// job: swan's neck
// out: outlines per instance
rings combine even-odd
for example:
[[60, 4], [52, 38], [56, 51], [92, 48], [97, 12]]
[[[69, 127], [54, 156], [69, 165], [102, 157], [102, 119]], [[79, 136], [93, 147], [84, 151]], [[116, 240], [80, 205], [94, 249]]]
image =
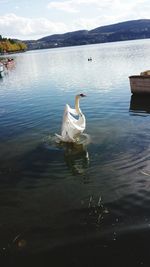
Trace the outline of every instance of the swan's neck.
[[77, 113], [80, 114], [82, 113], [80, 108], [79, 105], [79, 98], [81, 97], [77, 96], [76, 95], [75, 102], [75, 108]]

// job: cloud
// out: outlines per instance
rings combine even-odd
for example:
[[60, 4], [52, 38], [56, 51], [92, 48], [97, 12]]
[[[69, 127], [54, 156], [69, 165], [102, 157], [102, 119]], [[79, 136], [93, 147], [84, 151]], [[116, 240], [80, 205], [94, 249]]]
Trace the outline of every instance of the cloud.
[[48, 4], [48, 8], [53, 8], [62, 10], [68, 12], [75, 13], [79, 11], [72, 5], [72, 1], [66, 1], [64, 2], [52, 2]]
[[116, 23], [125, 21], [130, 20], [146, 18], [149, 18], [150, 3], [149, 0], [136, 0], [132, 2], [131, 0], [100, 0], [102, 1], [96, 0], [70, 0], [69, 3], [76, 8], [80, 5], [84, 5], [84, 8], [88, 7], [88, 8], [93, 11], [91, 13], [92, 15], [87, 16], [87, 14], [82, 11], [80, 15], [76, 19], [72, 19], [72, 21], [70, 24], [71, 30], [87, 29], [88, 30], [93, 29], [97, 27]]
[[67, 28], [65, 24], [60, 22], [55, 22], [55, 23], [47, 19], [43, 18], [32, 19], [30, 18], [21, 17], [11, 13], [12, 14], [7, 14], [3, 16], [0, 16], [0, 32], [2, 36], [6, 37], [24, 39], [37, 39], [41, 37], [42, 36], [49, 35], [62, 32], [66, 32]]
[[[132, 14], [137, 17], [140, 16], [141, 18], [147, 16], [148, 19], [149, 17], [150, 4], [149, 0], [125, 0], [127, 1], [121, 0], [70, 0], [65, 0], [61, 1], [59, 0], [57, 1], [52, 1], [48, 4], [48, 8], [51, 9], [55, 9], [64, 11], [70, 13], [79, 13], [84, 14], [84, 9], [88, 8], [92, 10], [92, 11], [95, 10], [95, 13], [101, 12], [101, 15], [103, 18], [104, 14], [108, 17], [108, 25], [109, 23], [109, 17], [110, 17], [112, 21], [112, 16], [114, 16], [114, 20], [116, 21], [117, 17], [122, 17], [122, 21], [125, 17], [132, 19]], [[85, 14], [84, 16], [81, 17], [85, 17]]]
[[[73, 12], [75, 13], [80, 11], [79, 7], [82, 5], [86, 5], [97, 4], [95, 5], [99, 4], [99, 0], [67, 0], [65, 1], [53, 1], [48, 4], [48, 9], [53, 8], [61, 10], [68, 12]], [[104, 0], [107, 1], [111, 1], [109, 0]]]
[[68, 12], [79, 12], [81, 6], [89, 6], [93, 7], [93, 4], [95, 8], [96, 7], [100, 8], [105, 6], [105, 7], [114, 2], [118, 0], [105, 0], [101, 1], [97, 0], [68, 0], [64, 1], [53, 1], [48, 4], [48, 9], [53, 8], [61, 10]]

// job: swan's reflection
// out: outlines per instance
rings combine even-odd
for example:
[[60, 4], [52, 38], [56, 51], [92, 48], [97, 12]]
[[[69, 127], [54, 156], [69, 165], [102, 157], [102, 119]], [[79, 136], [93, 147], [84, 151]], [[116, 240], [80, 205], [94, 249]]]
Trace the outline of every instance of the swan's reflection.
[[65, 152], [65, 156], [64, 154], [65, 161], [67, 165], [74, 175], [75, 174], [83, 174], [88, 166], [89, 162], [89, 156], [88, 151], [83, 149], [80, 144], [80, 148], [77, 149], [75, 154], [73, 150], [67, 149]]
[[71, 171], [73, 175], [80, 174], [84, 174], [89, 164], [89, 155], [87, 150], [87, 146], [83, 144], [71, 143], [61, 143], [60, 146], [63, 146], [64, 152], [64, 159], [67, 166]]
[[138, 112], [136, 113], [141, 112], [141, 113], [143, 112], [150, 113], [150, 96], [148, 95], [134, 95], [134, 93], [131, 97], [130, 104], [130, 111], [134, 112]]

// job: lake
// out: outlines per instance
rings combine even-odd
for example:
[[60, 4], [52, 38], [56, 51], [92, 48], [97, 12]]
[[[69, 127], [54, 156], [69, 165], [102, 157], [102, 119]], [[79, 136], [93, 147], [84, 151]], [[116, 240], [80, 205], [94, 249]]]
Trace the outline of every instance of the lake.
[[[32, 51], [13, 55], [15, 63], [0, 80], [0, 260], [15, 266], [43, 266], [43, 262], [48, 262], [50, 266], [120, 266], [150, 266], [149, 251], [150, 219], [150, 110], [150, 98], [131, 96], [130, 86], [128, 77], [150, 68], [150, 39], [83, 46]], [[55, 137], [55, 133], [60, 134], [63, 112], [66, 103], [74, 107], [75, 94], [83, 93], [88, 96], [80, 101], [81, 108], [86, 118], [86, 128], [85, 133], [89, 140], [78, 146], [58, 144]], [[92, 57], [92, 61], [88, 61], [88, 57]]]

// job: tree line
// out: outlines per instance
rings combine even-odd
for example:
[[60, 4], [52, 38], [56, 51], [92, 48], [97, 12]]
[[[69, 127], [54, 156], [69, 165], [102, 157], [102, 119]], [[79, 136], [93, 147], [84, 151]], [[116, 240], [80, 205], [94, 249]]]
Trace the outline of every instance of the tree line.
[[0, 34], [0, 52], [1, 54], [5, 53], [14, 52], [19, 52], [26, 51], [27, 49], [27, 48], [26, 44], [21, 41], [15, 40], [8, 38], [3, 38]]

